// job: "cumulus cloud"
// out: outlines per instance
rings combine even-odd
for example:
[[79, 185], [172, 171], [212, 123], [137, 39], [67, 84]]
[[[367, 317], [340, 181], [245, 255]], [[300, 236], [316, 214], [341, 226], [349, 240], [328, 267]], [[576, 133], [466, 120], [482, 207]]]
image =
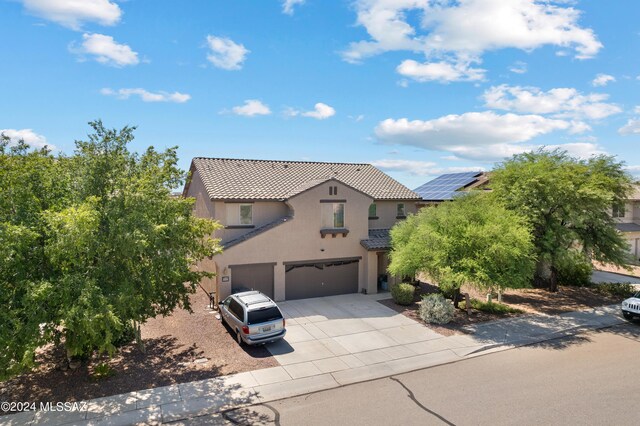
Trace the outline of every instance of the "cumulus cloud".
[[267, 115], [271, 114], [270, 108], [259, 100], [254, 99], [250, 100], [246, 100], [243, 106], [237, 106], [232, 108], [232, 112], [237, 115], [246, 116], [250, 117], [260, 115]]
[[[563, 1], [514, 0], [510, 1], [496, 0], [356, 0], [357, 25], [363, 26], [369, 35], [369, 39], [351, 43], [343, 55], [344, 60], [354, 63], [360, 62], [368, 57], [391, 51], [421, 52], [427, 59], [425, 65], [446, 62], [454, 69], [473, 62], [480, 63], [482, 55], [488, 51], [511, 48], [529, 51], [547, 45], [555, 46], [565, 50], [573, 49], [576, 58], [582, 59], [594, 57], [602, 46], [592, 30], [579, 25], [580, 12]], [[430, 75], [435, 71], [433, 66], [423, 71]], [[408, 19], [417, 15], [419, 26]], [[440, 77], [436, 81], [456, 81]], [[439, 71], [441, 75], [451, 74], [451, 69], [447, 73]], [[462, 80], [474, 80], [467, 77]], [[433, 81], [427, 78], [421, 81]]]
[[207, 38], [207, 43], [209, 50], [207, 58], [213, 65], [219, 68], [227, 70], [240, 70], [250, 50], [246, 49], [244, 45], [236, 43], [230, 39], [225, 37], [219, 37], [208, 35]]
[[320, 102], [315, 104], [314, 109], [310, 111], [301, 111], [289, 108], [289, 109], [285, 111], [285, 115], [292, 117], [297, 116], [301, 116], [308, 117], [320, 120], [323, 120], [334, 116], [336, 112], [334, 108], [326, 104]]
[[514, 64], [509, 67], [509, 71], [510, 71], [517, 74], [523, 74], [527, 72], [527, 64], [524, 62], [520, 61], [516, 61]]
[[92, 34], [83, 34], [83, 40], [80, 46], [73, 44], [69, 47], [70, 51], [77, 54], [82, 58], [86, 56], [90, 56], [99, 63], [117, 67], [121, 67], [135, 65], [139, 64], [138, 53], [134, 51], [126, 44], [120, 44], [115, 41], [113, 37], [96, 33]]
[[115, 90], [108, 88], [101, 89], [101, 94], [108, 96], [113, 96], [119, 99], [128, 99], [132, 96], [137, 96], [144, 102], [163, 102], [184, 103], [191, 99], [190, 95], [177, 92], [170, 93], [162, 91], [156, 92], [150, 92], [141, 88], [126, 88]]
[[616, 81], [615, 77], [607, 74], [604, 74], [600, 73], [602, 74], [597, 74], [595, 78], [592, 80], [591, 84], [596, 87], [606, 86], [608, 83]]
[[0, 134], [4, 135], [10, 139], [10, 145], [15, 145], [18, 141], [22, 140], [31, 147], [40, 148], [47, 146], [51, 149], [55, 149], [55, 146], [47, 144], [45, 136], [36, 133], [31, 129], [0, 129]]
[[109, 26], [118, 23], [121, 17], [122, 12], [118, 4], [113, 1], [107, 0], [23, 0], [24, 7], [28, 12], [41, 18], [55, 22], [64, 26], [75, 30], [79, 30], [85, 22], [94, 22], [103, 25]]
[[295, 6], [304, 4], [306, 0], [284, 0], [282, 3], [282, 9], [283, 13], [290, 15], [293, 15]]
[[439, 175], [447, 173], [454, 173], [474, 171], [482, 171], [482, 167], [473, 166], [443, 167], [438, 167], [437, 163], [428, 161], [393, 159], [383, 159], [370, 162], [373, 166], [387, 172], [404, 172], [416, 176], [426, 176]]
[[526, 87], [501, 85], [488, 88], [482, 96], [486, 107], [491, 108], [522, 113], [543, 114], [550, 114], [555, 118], [591, 119], [595, 120], [604, 118], [622, 111], [616, 104], [603, 102], [609, 98], [607, 94], [589, 94], [585, 95], [573, 88], [555, 88], [545, 92], [535, 87]]
[[459, 115], [449, 115], [430, 120], [387, 119], [379, 123], [375, 130], [376, 138], [383, 143], [415, 146], [423, 149], [447, 152], [461, 158], [480, 160], [496, 160], [536, 148], [539, 145], [523, 144], [538, 136], [557, 131], [565, 131], [571, 134], [580, 133], [590, 129], [586, 124], [574, 121], [548, 118], [539, 115], [497, 114], [491, 111], [470, 112]]
[[618, 131], [619, 134], [624, 136], [627, 135], [631, 135], [640, 134], [640, 118], [631, 118], [633, 119], [629, 119], [625, 125], [621, 127]]
[[398, 66], [396, 70], [399, 74], [420, 82], [437, 81], [443, 82], [464, 81], [475, 81], [484, 79], [486, 70], [479, 68], [472, 68], [470, 64], [458, 62], [454, 64], [442, 61], [443, 62], [419, 63], [414, 60], [405, 60]]

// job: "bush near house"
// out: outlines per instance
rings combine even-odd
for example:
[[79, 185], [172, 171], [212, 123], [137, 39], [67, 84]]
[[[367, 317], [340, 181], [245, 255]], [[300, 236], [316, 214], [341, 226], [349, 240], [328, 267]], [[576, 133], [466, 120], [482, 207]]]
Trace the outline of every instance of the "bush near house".
[[587, 287], [591, 285], [591, 279], [593, 268], [591, 261], [581, 252], [574, 250], [572, 250], [563, 258], [558, 261], [557, 269], [558, 279], [558, 284], [568, 286]]
[[454, 309], [453, 305], [449, 300], [445, 299], [443, 295], [438, 293], [425, 296], [424, 295], [419, 310], [419, 315], [422, 320], [428, 323], [443, 324], [449, 323], [454, 318]]
[[595, 291], [601, 294], [614, 298], [619, 298], [623, 299], [628, 298], [634, 295], [637, 291], [634, 285], [627, 283], [601, 283], [599, 284], [594, 284], [592, 287]]
[[393, 299], [397, 304], [402, 305], [409, 305], [413, 302], [414, 298], [415, 288], [413, 285], [406, 283], [401, 283], [399, 284], [394, 284], [391, 288], [391, 294]]

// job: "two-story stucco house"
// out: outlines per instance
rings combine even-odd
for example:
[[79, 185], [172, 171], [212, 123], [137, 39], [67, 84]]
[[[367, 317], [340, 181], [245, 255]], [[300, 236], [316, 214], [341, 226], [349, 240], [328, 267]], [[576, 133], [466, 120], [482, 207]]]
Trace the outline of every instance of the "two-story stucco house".
[[636, 186], [630, 197], [626, 202], [619, 205], [613, 205], [611, 212], [612, 216], [616, 222], [616, 228], [623, 234], [629, 245], [629, 252], [636, 262], [640, 259], [640, 186]]
[[389, 230], [397, 221], [416, 211], [417, 194], [371, 165], [363, 164], [200, 158], [194, 158], [190, 167], [191, 176], [182, 193], [185, 197], [195, 197], [195, 215], [216, 219], [225, 227], [214, 235], [221, 240], [224, 252], [200, 263], [200, 268], [216, 273], [216, 278], [203, 283], [207, 291], [215, 292], [218, 301], [235, 291], [246, 289], [258, 289], [278, 301], [359, 292], [376, 293], [388, 265]]

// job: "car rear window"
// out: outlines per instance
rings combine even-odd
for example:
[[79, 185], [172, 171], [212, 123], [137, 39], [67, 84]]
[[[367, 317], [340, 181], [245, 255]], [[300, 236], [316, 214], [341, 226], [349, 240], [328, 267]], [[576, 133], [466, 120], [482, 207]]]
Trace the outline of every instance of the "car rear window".
[[282, 315], [277, 307], [270, 307], [262, 309], [248, 312], [248, 325], [255, 324], [281, 319]]

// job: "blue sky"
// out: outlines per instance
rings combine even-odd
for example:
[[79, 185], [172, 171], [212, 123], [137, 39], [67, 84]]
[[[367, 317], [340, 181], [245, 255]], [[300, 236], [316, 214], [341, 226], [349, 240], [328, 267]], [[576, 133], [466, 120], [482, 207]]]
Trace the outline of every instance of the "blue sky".
[[14, 139], [22, 137], [33, 145], [48, 144], [67, 154], [89, 132], [88, 121], [100, 118], [109, 127], [138, 126], [134, 148], [179, 146], [181, 166], [186, 169], [194, 156], [373, 163], [412, 189], [441, 173], [488, 168], [505, 156], [543, 146], [559, 146], [580, 157], [606, 152], [627, 163], [630, 172], [640, 175], [640, 98], [640, 1], [431, 0], [189, 0], [128, 0], [8, 0], [0, 2], [0, 45], [5, 62], [1, 70], [0, 130]]

